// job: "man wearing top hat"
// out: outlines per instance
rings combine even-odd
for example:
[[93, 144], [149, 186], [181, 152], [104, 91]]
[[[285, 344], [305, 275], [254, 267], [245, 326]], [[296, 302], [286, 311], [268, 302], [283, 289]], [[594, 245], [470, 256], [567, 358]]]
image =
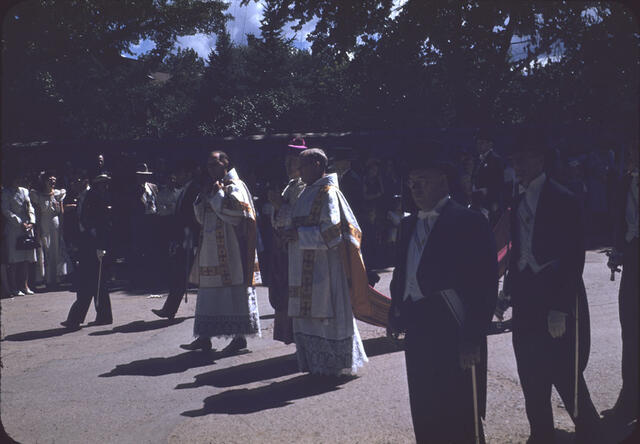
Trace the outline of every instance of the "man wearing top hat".
[[[519, 376], [525, 399], [526, 411], [531, 430], [530, 443], [549, 443], [554, 441], [554, 425], [551, 400], [551, 387], [555, 386], [576, 426], [577, 442], [590, 441], [599, 442], [599, 417], [592, 402], [582, 373], [587, 364], [590, 344], [589, 317], [586, 294], [582, 278], [585, 256], [582, 219], [578, 201], [572, 193], [549, 177], [544, 172], [546, 144], [539, 131], [527, 130], [521, 133], [512, 153], [512, 160], [520, 191], [511, 215], [511, 230], [512, 248], [509, 267], [504, 290], [509, 294], [513, 308], [513, 343]], [[578, 408], [575, 410], [576, 380], [577, 384]]]
[[96, 318], [92, 325], [106, 325], [112, 323], [112, 313], [108, 285], [109, 262], [111, 258], [111, 244], [112, 220], [108, 196], [110, 177], [103, 172], [94, 178], [84, 200], [82, 211], [79, 217], [82, 228], [78, 242], [79, 248], [79, 265], [75, 274], [77, 281], [77, 295], [65, 321], [60, 324], [70, 329], [77, 329], [84, 321], [92, 300], [95, 298]]
[[455, 179], [455, 168], [441, 156], [438, 147], [426, 146], [416, 152], [408, 165], [408, 188], [419, 211], [402, 220], [395, 267], [390, 287], [392, 300], [389, 316], [389, 334], [405, 333], [405, 354], [411, 411], [417, 443], [438, 442], [456, 443], [485, 442], [480, 417], [484, 416], [486, 400], [486, 365], [487, 353], [486, 336], [496, 302], [498, 281], [495, 242], [486, 217], [459, 204], [450, 197]]

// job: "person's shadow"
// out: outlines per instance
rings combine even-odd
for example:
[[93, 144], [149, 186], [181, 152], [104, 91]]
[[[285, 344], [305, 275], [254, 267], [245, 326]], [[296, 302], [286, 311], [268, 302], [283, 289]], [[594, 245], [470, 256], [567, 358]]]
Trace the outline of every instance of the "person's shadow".
[[[179, 384], [175, 389], [189, 389], [203, 386], [224, 387], [230, 387], [247, 384], [264, 380], [277, 378], [298, 373], [298, 365], [295, 353], [222, 369], [196, 375], [194, 382]], [[367, 356], [372, 357], [401, 350], [403, 344], [382, 336], [363, 341]]]
[[89, 336], [100, 336], [118, 333], [136, 333], [154, 330], [178, 324], [193, 317], [179, 317], [171, 320], [167, 319], [159, 319], [151, 321], [138, 320], [124, 325], [117, 326], [110, 330], [103, 330], [89, 333]]
[[139, 360], [124, 364], [118, 365], [107, 373], [100, 374], [99, 377], [130, 376], [159, 376], [177, 373], [181, 373], [189, 369], [216, 364], [216, 360], [230, 356], [249, 353], [248, 349], [232, 353], [223, 350], [221, 351], [191, 351], [165, 358], [162, 357]]
[[31, 331], [13, 334], [7, 336], [2, 339], [4, 341], [25, 341], [51, 338], [61, 336], [65, 334], [75, 332], [80, 330], [80, 328], [70, 329], [63, 327], [58, 328], [35, 331]]
[[310, 375], [300, 375], [284, 381], [271, 383], [270, 385], [252, 389], [239, 389], [226, 391], [206, 398], [201, 409], [182, 412], [181, 416], [196, 417], [219, 413], [234, 414], [247, 414], [269, 409], [283, 407], [290, 404], [295, 400], [318, 395], [340, 389], [340, 386], [356, 378], [355, 376], [332, 377], [321, 377]]

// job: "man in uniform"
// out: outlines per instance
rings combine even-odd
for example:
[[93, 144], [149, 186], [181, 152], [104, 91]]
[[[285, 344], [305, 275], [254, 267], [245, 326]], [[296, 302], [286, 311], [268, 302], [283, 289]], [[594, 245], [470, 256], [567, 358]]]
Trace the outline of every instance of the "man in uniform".
[[60, 324], [70, 329], [76, 329], [84, 321], [92, 299], [96, 299], [95, 305], [97, 314], [93, 325], [106, 325], [112, 323], [112, 313], [108, 285], [108, 264], [111, 259], [110, 250], [112, 226], [111, 213], [107, 194], [111, 177], [103, 173], [95, 177], [92, 182], [91, 189], [86, 193], [79, 219], [82, 228], [78, 242], [79, 248], [79, 266], [75, 274], [77, 281], [77, 298], [70, 310], [66, 320]]
[[[420, 151], [409, 164], [408, 188], [419, 211], [402, 220], [396, 263], [390, 288], [392, 300], [389, 316], [388, 334], [395, 335], [405, 331], [405, 352], [411, 411], [417, 443], [443, 442], [452, 443], [470, 443], [477, 439], [484, 442], [481, 419], [484, 415], [486, 400], [486, 369], [487, 351], [486, 336], [496, 302], [498, 281], [495, 242], [485, 217], [457, 203], [449, 196], [456, 173], [451, 164], [423, 153], [435, 150], [429, 146]], [[474, 389], [477, 403], [474, 409]]]

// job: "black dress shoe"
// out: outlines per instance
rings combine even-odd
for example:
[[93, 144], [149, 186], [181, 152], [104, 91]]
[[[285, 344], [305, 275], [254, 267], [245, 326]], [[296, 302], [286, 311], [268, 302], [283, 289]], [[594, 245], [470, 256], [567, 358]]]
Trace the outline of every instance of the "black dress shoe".
[[156, 315], [161, 318], [166, 318], [170, 320], [173, 320], [175, 316], [175, 314], [170, 314], [161, 309], [151, 309], [152, 312]]
[[180, 348], [191, 351], [197, 350], [208, 351], [212, 349], [212, 344], [210, 338], [200, 337], [188, 344], [180, 344]]
[[247, 348], [247, 342], [245, 337], [243, 336], [237, 336], [232, 339], [232, 340], [223, 350], [223, 352], [229, 353], [233, 353], [243, 349]]
[[60, 322], [60, 325], [64, 326], [66, 328], [71, 330], [75, 330], [80, 329], [80, 325], [77, 323], [73, 323], [67, 320]]

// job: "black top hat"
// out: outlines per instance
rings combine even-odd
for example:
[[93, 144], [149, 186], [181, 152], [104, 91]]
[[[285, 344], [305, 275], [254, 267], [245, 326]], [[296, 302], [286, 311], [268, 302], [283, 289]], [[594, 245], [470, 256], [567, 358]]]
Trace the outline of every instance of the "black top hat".
[[544, 131], [539, 128], [527, 127], [519, 130], [516, 135], [515, 140], [511, 147], [510, 154], [529, 152], [530, 153], [544, 155], [549, 155], [550, 147]]
[[434, 140], [429, 140], [413, 148], [406, 156], [406, 161], [404, 170], [407, 176], [413, 171], [428, 169], [435, 169], [441, 171], [446, 175], [451, 187], [458, 182], [458, 171], [452, 158], [453, 150], [449, 151], [442, 143]]

